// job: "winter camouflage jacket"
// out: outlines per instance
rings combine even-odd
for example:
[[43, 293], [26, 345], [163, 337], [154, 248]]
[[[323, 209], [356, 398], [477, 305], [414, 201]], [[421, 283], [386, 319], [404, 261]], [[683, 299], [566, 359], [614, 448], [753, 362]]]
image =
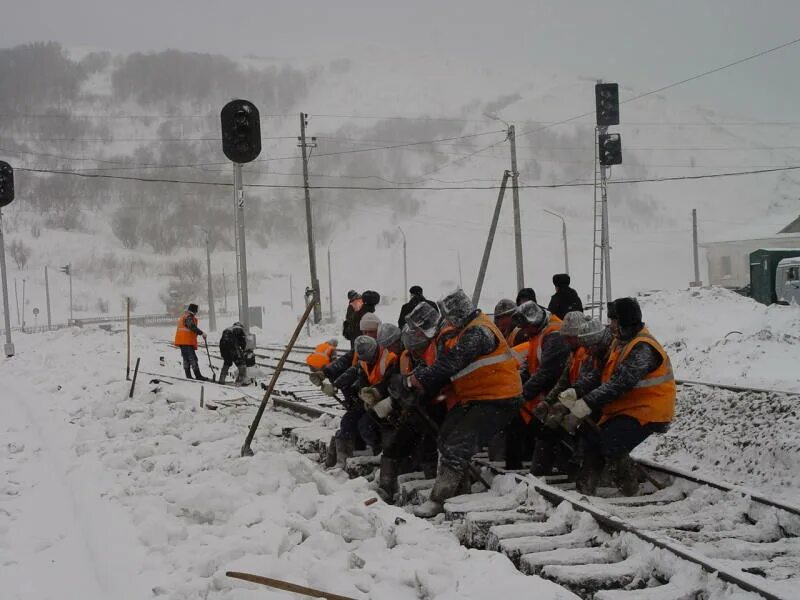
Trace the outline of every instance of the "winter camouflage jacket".
[[[593, 411], [600, 409], [607, 404], [617, 399], [630, 390], [648, 374], [657, 368], [662, 363], [662, 358], [653, 347], [646, 343], [642, 342], [636, 344], [608, 381], [599, 385], [581, 397]], [[622, 331], [618, 343], [624, 344], [635, 336], [642, 327], [638, 327], [628, 331]], [[603, 371], [601, 366], [596, 376], [598, 384]]]
[[523, 386], [523, 399], [530, 400], [541, 394], [546, 393], [555, 385], [564, 370], [570, 355], [570, 350], [563, 338], [558, 332], [553, 332], [543, 338], [541, 349], [541, 359], [536, 372], [529, 375]]

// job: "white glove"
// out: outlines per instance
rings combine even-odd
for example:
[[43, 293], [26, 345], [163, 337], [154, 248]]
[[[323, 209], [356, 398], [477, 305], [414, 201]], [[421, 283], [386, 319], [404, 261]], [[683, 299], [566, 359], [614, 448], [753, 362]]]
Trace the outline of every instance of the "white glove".
[[372, 408], [375, 413], [379, 418], [384, 419], [392, 412], [393, 406], [391, 397], [388, 397], [376, 403]]
[[359, 398], [364, 404], [367, 408], [371, 408], [377, 403], [381, 400], [381, 395], [378, 390], [373, 387], [363, 387], [359, 392]]
[[582, 399], [576, 401], [569, 411], [578, 419], [583, 419], [591, 414], [592, 411], [585, 401]]
[[560, 403], [567, 407], [571, 411], [577, 400], [577, 394], [574, 388], [569, 388], [559, 394], [558, 398]]
[[321, 389], [323, 393], [327, 395], [332, 397], [336, 395], [336, 390], [333, 384], [330, 381], [326, 380], [321, 384]]

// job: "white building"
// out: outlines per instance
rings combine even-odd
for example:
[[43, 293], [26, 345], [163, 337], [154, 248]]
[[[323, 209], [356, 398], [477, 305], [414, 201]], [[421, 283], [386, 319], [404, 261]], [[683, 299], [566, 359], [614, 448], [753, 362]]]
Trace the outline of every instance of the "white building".
[[729, 288], [740, 288], [750, 284], [750, 253], [758, 249], [777, 248], [800, 248], [800, 215], [796, 219], [775, 233], [770, 235], [768, 231], [764, 231], [761, 235], [754, 233], [751, 227], [749, 235], [745, 235], [738, 239], [732, 239], [705, 242], [698, 244], [705, 249], [708, 268], [708, 280], [711, 285], [717, 285]]

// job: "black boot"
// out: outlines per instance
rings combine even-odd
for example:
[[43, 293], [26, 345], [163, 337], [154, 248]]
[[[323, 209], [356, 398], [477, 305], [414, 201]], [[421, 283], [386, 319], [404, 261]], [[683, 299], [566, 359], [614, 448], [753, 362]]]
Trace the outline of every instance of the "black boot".
[[535, 476], [548, 476], [552, 474], [556, 455], [556, 449], [552, 440], [539, 438], [536, 442], [534, 449], [530, 472]]
[[327, 452], [324, 464], [324, 467], [329, 469], [334, 467], [337, 461], [336, 444], [335, 437], [332, 437], [329, 443], [327, 448]]
[[628, 496], [638, 495], [639, 489], [638, 475], [634, 461], [628, 453], [612, 457], [609, 461], [609, 467], [613, 481], [623, 495]]
[[397, 477], [399, 470], [399, 461], [395, 459], [385, 457], [381, 457], [379, 484], [377, 492], [386, 503], [393, 504], [395, 496], [397, 492]]
[[431, 492], [430, 499], [424, 503], [414, 508], [413, 512], [417, 517], [429, 518], [437, 515], [444, 511], [444, 502], [451, 497], [456, 495], [464, 478], [464, 472], [455, 470], [443, 464], [440, 464], [435, 483]]
[[224, 384], [226, 379], [229, 368], [226, 364], [223, 364], [223, 367], [221, 368], [219, 376], [217, 382], [220, 384]]
[[207, 381], [208, 379], [207, 377], [203, 376], [201, 372], [200, 371], [198, 366], [194, 366], [193, 370], [195, 377], [196, 380], [203, 381]]
[[576, 476], [576, 489], [579, 493], [587, 495], [594, 495], [604, 468], [605, 460], [603, 456], [595, 451], [589, 451], [584, 455], [582, 464]]

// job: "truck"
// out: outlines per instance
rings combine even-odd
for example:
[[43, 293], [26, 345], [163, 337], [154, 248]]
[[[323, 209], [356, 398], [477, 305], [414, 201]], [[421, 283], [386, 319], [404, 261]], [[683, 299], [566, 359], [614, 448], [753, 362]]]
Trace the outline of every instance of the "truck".
[[779, 261], [776, 268], [775, 281], [775, 295], [779, 304], [790, 304], [793, 302], [800, 305], [800, 256], [796, 257], [785, 258]]

